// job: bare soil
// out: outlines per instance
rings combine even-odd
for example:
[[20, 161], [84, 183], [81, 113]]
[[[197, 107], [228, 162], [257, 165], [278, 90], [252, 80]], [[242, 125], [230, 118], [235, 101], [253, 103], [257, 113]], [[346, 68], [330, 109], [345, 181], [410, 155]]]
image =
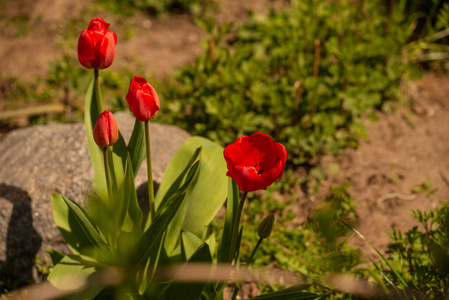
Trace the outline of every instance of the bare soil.
[[[449, 201], [449, 140], [447, 136], [449, 129], [449, 83], [449, 75], [428, 73], [410, 89], [413, 99], [411, 108], [404, 107], [391, 114], [379, 114], [379, 121], [374, 123], [367, 121], [369, 138], [361, 143], [357, 149], [348, 149], [340, 156], [324, 158], [323, 165], [338, 164], [340, 170], [335, 174], [328, 171], [328, 178], [318, 193], [318, 199], [327, 192], [330, 186], [339, 184], [343, 180], [352, 183], [350, 193], [354, 199], [359, 220], [358, 230], [377, 247], [384, 250], [389, 240], [382, 232], [389, 232], [391, 225], [404, 231], [416, 224], [410, 213], [412, 209], [430, 210], [439, 206], [439, 200]], [[48, 64], [58, 58], [66, 51], [58, 42], [58, 38], [64, 35], [71, 22], [81, 14], [89, 19], [99, 16], [99, 11], [86, 10], [89, 1], [37, 0], [6, 0], [0, 4], [0, 79], [18, 75], [24, 80], [32, 80], [45, 77]], [[117, 56], [112, 68], [118, 70], [123, 63], [141, 65], [156, 77], [161, 78], [176, 68], [193, 61], [203, 50], [199, 43], [207, 34], [193, 22], [192, 18], [186, 15], [178, 15], [157, 19], [142, 15], [123, 20], [104, 11], [103, 17], [109, 22], [125, 23], [133, 28], [133, 35], [126, 40], [123, 27], [112, 25], [110, 29], [118, 33]], [[218, 2], [220, 8], [214, 15], [219, 22], [240, 22], [245, 19], [247, 10], [266, 12], [269, 7], [282, 5], [283, 1], [256, 1], [222, 0]], [[412, 190], [427, 181], [431, 184], [429, 190], [414, 194]], [[370, 253], [369, 247], [360, 240], [351, 237], [351, 243]], [[310, 207], [311, 197], [300, 199], [299, 207]], [[27, 21], [19, 22], [20, 16], [27, 16]], [[76, 43], [71, 51], [76, 55]], [[437, 189], [433, 194], [427, 193], [433, 189]], [[26, 34], [18, 34], [19, 29]], [[1, 111], [3, 99], [0, 100]]]
[[[410, 107], [403, 107], [393, 113], [379, 115], [379, 120], [374, 123], [366, 121], [369, 138], [361, 143], [357, 149], [347, 149], [342, 155], [324, 158], [324, 165], [335, 164], [339, 165], [339, 172], [335, 174], [328, 171], [328, 178], [321, 190], [322, 195], [329, 187], [343, 181], [351, 183], [350, 193], [356, 203], [356, 212], [359, 218], [358, 230], [378, 249], [385, 250], [387, 245], [391, 240], [385, 233], [391, 233], [391, 227], [405, 231], [417, 225], [410, 210], [419, 210], [428, 211], [439, 207], [439, 201], [449, 201], [449, 140], [447, 136], [449, 129], [449, 84], [449, 74], [426, 73], [422, 80], [406, 88], [413, 98]], [[372, 258], [374, 251], [363, 241], [354, 235], [350, 240], [353, 246], [363, 249]], [[425, 184], [427, 180], [428, 187], [419, 192], [415, 189]]]

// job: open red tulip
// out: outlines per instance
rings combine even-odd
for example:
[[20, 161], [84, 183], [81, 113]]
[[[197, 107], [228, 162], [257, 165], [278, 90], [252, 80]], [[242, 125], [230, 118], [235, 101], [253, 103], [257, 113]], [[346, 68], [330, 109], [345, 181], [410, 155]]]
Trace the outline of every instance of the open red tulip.
[[113, 32], [109, 31], [110, 24], [105, 22], [102, 18], [95, 18], [90, 23], [87, 30], [83, 30], [79, 38], [78, 45], [78, 57], [81, 64], [85, 67], [90, 69], [94, 68], [99, 69], [103, 69], [109, 67], [112, 63], [115, 57], [115, 47], [117, 40], [117, 35]]
[[135, 77], [131, 80], [128, 92], [126, 96], [126, 101], [128, 102], [130, 109], [134, 115], [138, 120], [143, 122], [147, 121], [152, 118], [156, 115], [160, 108], [160, 102], [156, 90], [145, 80], [147, 79], [137, 76], [133, 76]]
[[94, 140], [97, 145], [101, 147], [105, 147], [110, 146], [116, 143], [118, 139], [118, 128], [116, 120], [112, 113], [106, 110], [100, 114], [93, 130], [93, 134]]
[[244, 135], [240, 137], [232, 144], [227, 146], [224, 151], [224, 157], [226, 161], [228, 169], [227, 176], [233, 178], [242, 191], [249, 192], [259, 190], [264, 190], [283, 175], [284, 167], [286, 162], [287, 152], [284, 146], [279, 143], [275, 143], [268, 134], [258, 132], [248, 136]]

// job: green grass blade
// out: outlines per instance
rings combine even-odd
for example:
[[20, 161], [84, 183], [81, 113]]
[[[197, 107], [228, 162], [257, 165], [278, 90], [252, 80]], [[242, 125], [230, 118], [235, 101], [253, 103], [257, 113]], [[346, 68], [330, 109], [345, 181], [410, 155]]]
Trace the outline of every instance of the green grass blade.
[[400, 274], [391, 264], [387, 258], [359, 232], [351, 226], [345, 222], [341, 220], [340, 221], [357, 235], [367, 243], [381, 258], [391, 270], [394, 274], [398, 280], [403, 286], [405, 289], [409, 288], [409, 286], [402, 276]]

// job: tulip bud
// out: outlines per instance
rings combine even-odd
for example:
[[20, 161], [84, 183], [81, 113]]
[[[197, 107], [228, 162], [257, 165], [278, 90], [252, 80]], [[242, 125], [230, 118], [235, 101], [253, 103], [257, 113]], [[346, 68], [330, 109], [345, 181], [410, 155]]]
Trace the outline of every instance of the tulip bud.
[[156, 115], [160, 108], [160, 103], [158, 95], [156, 91], [153, 86], [146, 81], [146, 79], [138, 76], [134, 76], [130, 83], [128, 92], [126, 96], [126, 100], [128, 103], [130, 109], [134, 115], [138, 120], [143, 122], [147, 121], [152, 118]]
[[93, 132], [93, 136], [95, 141], [97, 145], [101, 147], [105, 147], [110, 146], [116, 143], [118, 139], [118, 127], [115, 118], [111, 112], [107, 110], [100, 114], [95, 125]]
[[78, 57], [81, 64], [88, 69], [96, 68], [97, 69], [103, 69], [109, 67], [112, 63], [115, 57], [115, 47], [117, 40], [117, 35], [113, 32], [109, 30], [109, 23], [107, 23], [101, 18], [95, 18], [90, 23], [87, 30], [83, 30], [78, 41]]
[[271, 214], [262, 220], [262, 221], [259, 225], [258, 230], [258, 234], [260, 238], [260, 239], [264, 239], [268, 238], [271, 234], [275, 218], [274, 219], [274, 215]]

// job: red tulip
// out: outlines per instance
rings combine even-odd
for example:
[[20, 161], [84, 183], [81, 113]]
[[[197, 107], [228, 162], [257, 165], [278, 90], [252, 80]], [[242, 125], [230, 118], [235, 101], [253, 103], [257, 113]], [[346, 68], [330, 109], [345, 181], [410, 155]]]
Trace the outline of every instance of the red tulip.
[[118, 128], [116, 120], [112, 113], [106, 110], [100, 114], [93, 130], [93, 136], [96, 144], [101, 147], [105, 147], [110, 146], [116, 143], [118, 139]]
[[152, 118], [156, 115], [160, 108], [160, 102], [156, 91], [144, 78], [137, 76], [133, 76], [135, 77], [131, 80], [128, 92], [126, 96], [126, 101], [128, 102], [130, 109], [138, 120], [143, 122], [148, 120]]
[[249, 192], [259, 190], [264, 190], [283, 175], [284, 168], [286, 161], [287, 152], [285, 148], [282, 144], [276, 143], [272, 140], [270, 136], [264, 133], [257, 132], [249, 136], [244, 135], [240, 137], [232, 144], [227, 146], [224, 151], [224, 157], [227, 163], [228, 171], [226, 175], [234, 179], [242, 191]]
[[79, 38], [78, 45], [78, 57], [81, 64], [85, 67], [90, 69], [94, 68], [99, 69], [103, 69], [109, 67], [113, 62], [115, 55], [115, 47], [117, 40], [117, 35], [108, 29], [110, 24], [105, 22], [102, 18], [95, 18], [90, 23], [87, 30], [83, 30]]

